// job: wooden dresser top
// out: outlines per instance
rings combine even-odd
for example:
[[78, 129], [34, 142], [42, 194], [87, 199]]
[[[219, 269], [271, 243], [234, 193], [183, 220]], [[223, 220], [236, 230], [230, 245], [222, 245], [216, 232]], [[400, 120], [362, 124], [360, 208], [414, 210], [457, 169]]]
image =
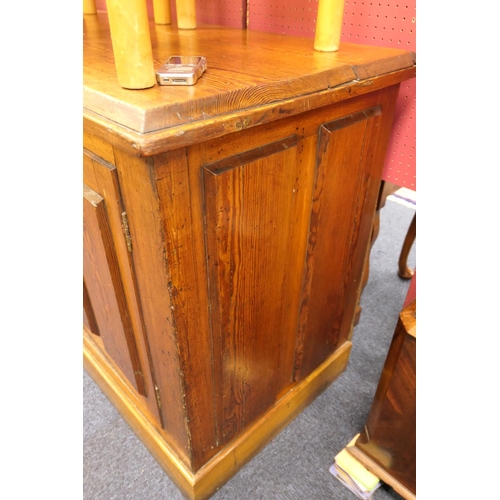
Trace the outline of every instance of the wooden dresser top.
[[[292, 114], [347, 98], [408, 79], [415, 75], [415, 53], [408, 51], [343, 43], [338, 52], [326, 53], [314, 51], [312, 39], [215, 26], [200, 26], [195, 30], [179, 30], [173, 26], [150, 24], [155, 69], [164, 63], [170, 55], [204, 55], [207, 59], [207, 70], [194, 86], [172, 87], [155, 85], [151, 89], [127, 90], [119, 86], [116, 75], [107, 14], [84, 15], [84, 119], [95, 128], [107, 129], [116, 128], [119, 135], [140, 136], [146, 134], [180, 137], [187, 132], [207, 126], [217, 135], [273, 119], [272, 112]], [[267, 118], [258, 119], [258, 113]]]

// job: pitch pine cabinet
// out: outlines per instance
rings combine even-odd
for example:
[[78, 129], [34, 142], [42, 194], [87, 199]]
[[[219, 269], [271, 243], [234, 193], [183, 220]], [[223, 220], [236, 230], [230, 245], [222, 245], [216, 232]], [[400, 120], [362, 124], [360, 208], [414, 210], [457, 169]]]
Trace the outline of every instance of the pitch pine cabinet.
[[384, 158], [400, 82], [416, 75], [414, 53], [345, 43], [336, 54], [314, 52], [311, 40], [212, 26], [180, 31], [170, 26], [150, 25], [154, 58], [158, 67], [171, 55], [205, 55], [209, 68], [193, 87], [154, 87], [141, 91], [124, 90], [117, 83], [107, 17], [99, 14], [84, 17], [84, 133], [83, 144], [84, 366], [183, 493], [193, 499], [208, 498], [342, 372], [348, 363], [353, 325], [369, 243]]

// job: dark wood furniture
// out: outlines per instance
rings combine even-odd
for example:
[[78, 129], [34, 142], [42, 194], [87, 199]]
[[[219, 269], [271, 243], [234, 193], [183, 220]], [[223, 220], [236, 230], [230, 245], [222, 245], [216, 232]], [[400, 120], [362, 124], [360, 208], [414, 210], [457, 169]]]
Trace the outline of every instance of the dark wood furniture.
[[407, 500], [416, 499], [416, 298], [401, 312], [366, 425], [353, 446], [348, 449], [363, 465], [392, 487]]
[[368, 252], [384, 157], [400, 82], [416, 75], [413, 52], [346, 44], [336, 53], [315, 53], [311, 40], [209, 26], [190, 31], [150, 24], [155, 64], [160, 65], [172, 54], [205, 54], [209, 69], [194, 87], [155, 87], [138, 91], [125, 90], [117, 83], [106, 15], [84, 16], [84, 362], [87, 370], [187, 498], [208, 498], [343, 371], [349, 359], [354, 315], [360, 294], [363, 265]]

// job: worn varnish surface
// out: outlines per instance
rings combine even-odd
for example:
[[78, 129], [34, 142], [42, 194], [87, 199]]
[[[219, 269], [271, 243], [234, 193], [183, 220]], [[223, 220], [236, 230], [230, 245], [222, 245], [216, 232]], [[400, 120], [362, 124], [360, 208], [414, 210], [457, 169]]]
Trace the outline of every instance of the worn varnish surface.
[[104, 200], [98, 193], [83, 185], [84, 209], [83, 245], [84, 253], [84, 309], [87, 319], [87, 326], [101, 337], [106, 350], [127, 378], [140, 393], [144, 395], [144, 384], [131, 323], [117, 261]]
[[[114, 247], [117, 263], [118, 273], [120, 274], [130, 323], [140, 365], [148, 367], [150, 354], [146, 336], [144, 334], [144, 320], [138, 297], [136, 277], [131, 255], [129, 251], [123, 229], [123, 213], [125, 212], [116, 167], [112, 164], [115, 160], [112, 148], [96, 138], [92, 138], [88, 143], [96, 153], [84, 148], [83, 165], [83, 173], [84, 183], [106, 200], [106, 205], [109, 221], [111, 242]], [[152, 377], [148, 370], [141, 370], [144, 388], [141, 394], [145, 399], [140, 398], [139, 404], [145, 403], [149, 412], [157, 419], [159, 415]], [[95, 333], [93, 329], [89, 327], [90, 331]]]
[[162, 419], [161, 424], [171, 440], [172, 445], [183, 460], [191, 463], [191, 447], [189, 429], [187, 425], [183, 375], [179, 365], [179, 344], [173, 306], [171, 298], [171, 287], [168, 267], [169, 267], [161, 214], [153, 167], [150, 161], [134, 157], [115, 149], [114, 151], [123, 200], [128, 216], [133, 248], [132, 254], [137, 276], [139, 299], [143, 312], [146, 331], [151, 354], [151, 368]]
[[132, 93], [120, 87], [117, 81], [106, 13], [100, 13], [96, 16], [84, 16], [84, 109], [139, 132], [146, 133], [203, 120], [214, 120], [223, 115], [282, 101], [302, 95], [309, 95], [353, 81], [365, 80], [414, 66], [414, 55], [407, 51], [374, 47], [364, 47], [354, 44], [342, 44], [342, 50], [332, 53], [322, 53], [313, 50], [312, 41], [306, 38], [277, 36], [273, 34], [220, 27], [200, 26], [195, 30], [178, 30], [171, 26], [150, 25], [155, 65], [157, 69], [171, 54], [199, 54], [207, 57], [208, 69], [196, 85], [187, 87], [164, 87], [156, 85], [152, 88]]
[[[318, 167], [312, 206], [306, 265], [307, 269], [304, 283], [297, 349], [296, 369], [299, 380], [301, 372], [306, 374], [329, 354], [337, 344], [347, 340], [350, 331], [341, 324], [345, 318], [352, 318], [354, 302], [348, 300], [350, 295], [355, 296], [356, 277], [351, 274], [355, 250], [366, 199], [367, 178], [370, 174], [371, 163], [367, 162], [367, 153], [372, 144], [368, 138], [381, 112], [380, 106], [323, 125], [319, 132]], [[349, 148], [341, 147], [348, 142]], [[343, 221], [350, 221], [346, 226]]]
[[[125, 91], [116, 82], [106, 17], [85, 17], [84, 182], [96, 195], [97, 205], [87, 204], [85, 226], [107, 227], [106, 237], [86, 229], [85, 260], [99, 250], [115, 257], [99, 259], [100, 273], [85, 274], [84, 319], [89, 359], [95, 359], [95, 374], [110, 370], [108, 392], [119, 386], [123, 405], [146, 417], [139, 426], [155, 443], [154, 450], [187, 480], [187, 491], [203, 491], [203, 498], [219, 486], [290, 420], [287, 408], [297, 413], [346, 367], [364, 263], [367, 255], [386, 145], [389, 137], [399, 83], [415, 73], [413, 53], [349, 45], [335, 54], [314, 52], [308, 40], [213, 27], [180, 33], [167, 26], [152, 27], [153, 53], [159, 65], [172, 53], [199, 53], [208, 57], [208, 70], [194, 87], [156, 87], [141, 91]], [[111, 326], [100, 320], [106, 301], [113, 303], [123, 332], [115, 352], [106, 342]], [[113, 285], [104, 293], [92, 287], [108, 274]], [[122, 213], [128, 217], [129, 246], [122, 228]], [[169, 451], [162, 455], [162, 441]]]
[[274, 403], [278, 395], [293, 382], [294, 343], [289, 341], [295, 336], [297, 326], [299, 298], [296, 292], [301, 286], [307, 227], [307, 221], [303, 216], [310, 203], [312, 170], [306, 168], [310, 151], [310, 141], [299, 145], [295, 136], [208, 166], [204, 167], [207, 255], [209, 269], [215, 375], [218, 381], [217, 402], [218, 421], [223, 425], [218, 431], [219, 442], [226, 442]]
[[402, 311], [394, 335], [365, 428], [354, 445], [405, 488], [415, 495], [416, 491], [416, 299]]

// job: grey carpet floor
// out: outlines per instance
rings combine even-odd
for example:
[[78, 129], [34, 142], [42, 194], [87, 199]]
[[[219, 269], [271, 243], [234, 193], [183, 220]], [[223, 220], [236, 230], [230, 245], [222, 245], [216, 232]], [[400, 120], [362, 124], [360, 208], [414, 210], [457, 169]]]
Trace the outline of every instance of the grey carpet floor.
[[[335, 456], [362, 428], [367, 418], [400, 311], [410, 283], [397, 277], [397, 266], [401, 245], [414, 213], [412, 208], [389, 200], [381, 212], [381, 227], [379, 236], [372, 250], [370, 276], [361, 301], [363, 310], [360, 321], [353, 332], [353, 346], [348, 366], [345, 372], [286, 428], [212, 497], [213, 500], [275, 499], [280, 500], [355, 500], [355, 496], [337, 481], [329, 472]], [[83, 500], [184, 500], [181, 494], [84, 370], [83, 381], [84, 409], [83, 422]], [[372, 495], [375, 500], [393, 500], [402, 498], [386, 484]], [[416, 251], [414, 244], [408, 260], [410, 267], [415, 267]]]

